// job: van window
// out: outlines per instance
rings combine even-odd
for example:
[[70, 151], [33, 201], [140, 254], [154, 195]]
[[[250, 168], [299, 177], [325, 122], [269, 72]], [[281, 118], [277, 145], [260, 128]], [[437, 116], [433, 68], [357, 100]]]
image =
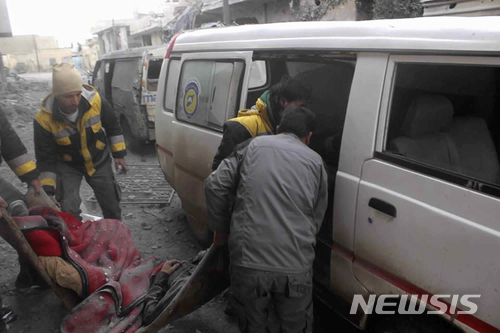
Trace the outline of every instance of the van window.
[[165, 88], [164, 110], [168, 112], [173, 112], [175, 104], [175, 98], [177, 90], [177, 83], [178, 77], [180, 70], [180, 59], [170, 59], [168, 62], [167, 76], [167, 80]]
[[435, 64], [411, 64], [401, 63], [396, 65], [396, 72], [391, 101], [389, 122], [384, 153], [394, 162], [423, 173], [491, 194], [499, 195], [500, 175], [499, 151], [500, 145], [500, 113], [498, 109], [500, 102], [500, 67]]
[[147, 81], [147, 90], [151, 91], [155, 91], [157, 90], [158, 80], [160, 75], [162, 63], [163, 63], [163, 59], [150, 59], [148, 64]]
[[101, 61], [97, 61], [95, 65], [95, 67], [92, 74], [92, 85], [95, 85], [97, 80], [104, 80], [104, 70]]
[[138, 81], [141, 65], [141, 58], [135, 58], [133, 59], [121, 60], [117, 60], [115, 64], [114, 73], [112, 81], [112, 86], [117, 87], [123, 90], [131, 91], [134, 85], [134, 83]]
[[245, 64], [241, 61], [235, 60], [221, 61], [223, 60], [191, 60], [184, 62], [183, 67], [182, 66], [179, 86], [177, 95], [176, 118], [181, 121], [216, 130], [221, 131], [224, 123], [227, 119], [233, 116], [236, 111], [238, 104], [238, 93]]
[[255, 60], [257, 61], [253, 61], [251, 67], [249, 85], [249, 89], [259, 88], [265, 86], [267, 82], [266, 63], [265, 61], [259, 60]]

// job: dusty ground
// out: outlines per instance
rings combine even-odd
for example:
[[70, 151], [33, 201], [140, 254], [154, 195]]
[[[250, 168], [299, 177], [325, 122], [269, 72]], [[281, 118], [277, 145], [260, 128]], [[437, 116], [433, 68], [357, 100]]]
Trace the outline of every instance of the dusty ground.
[[[130, 228], [137, 248], [143, 257], [176, 258], [181, 260], [193, 258], [201, 248], [197, 243], [187, 225], [186, 218], [181, 208], [179, 198], [175, 194], [169, 206], [149, 205], [122, 205], [123, 222]], [[0, 291], [4, 305], [10, 306], [17, 315], [17, 319], [9, 325], [9, 332], [58, 332], [60, 323], [68, 311], [50, 290], [43, 291], [37, 290], [18, 291], [14, 285], [19, 270], [16, 252], [0, 237]], [[7, 113], [11, 123], [30, 153], [34, 157], [32, 130], [33, 117], [39, 108], [40, 101], [50, 90], [50, 73], [22, 75], [21, 81], [12, 82], [0, 92], [0, 105]], [[236, 322], [222, 313], [226, 302], [222, 297], [217, 297], [198, 310], [166, 327], [162, 332], [182, 333], [238, 332]], [[315, 303], [315, 332], [356, 332], [352, 327], [320, 305]], [[140, 153], [129, 153], [126, 159], [129, 164], [153, 164], [158, 162], [153, 146], [144, 146]], [[12, 182], [24, 193], [27, 187], [19, 181], [4, 162], [0, 167], [0, 174]], [[87, 199], [91, 194], [91, 189], [83, 181], [80, 196]], [[101, 215], [98, 206], [86, 203], [90, 214]]]
[[[169, 206], [149, 205], [122, 205], [123, 222], [130, 228], [137, 248], [143, 257], [176, 258], [183, 260], [192, 258], [201, 250], [188, 227], [185, 216], [181, 209], [179, 198], [175, 194]], [[9, 325], [9, 332], [58, 332], [60, 322], [67, 312], [63, 305], [50, 290], [43, 291], [35, 290], [19, 291], [13, 286], [19, 270], [16, 252], [4, 241], [0, 238], [0, 288], [3, 304], [11, 307], [17, 315], [17, 319]], [[32, 133], [32, 120], [39, 107], [40, 100], [50, 91], [50, 75], [42, 75], [28, 77], [16, 82], [10, 82], [7, 88], [0, 92], [0, 106], [7, 112], [10, 122], [28, 149], [30, 155], [34, 157]], [[226, 332], [237, 332], [237, 325], [223, 314], [224, 301], [219, 297], [187, 317], [181, 319], [164, 329], [165, 332]], [[127, 160], [129, 164], [155, 164], [157, 160], [153, 146], [148, 146], [140, 154], [129, 153]], [[4, 162], [0, 167], [0, 174], [12, 182], [24, 193], [27, 187], [19, 181]], [[86, 203], [90, 214], [101, 215], [98, 206]], [[92, 190], [83, 182], [81, 197], [88, 198]]]

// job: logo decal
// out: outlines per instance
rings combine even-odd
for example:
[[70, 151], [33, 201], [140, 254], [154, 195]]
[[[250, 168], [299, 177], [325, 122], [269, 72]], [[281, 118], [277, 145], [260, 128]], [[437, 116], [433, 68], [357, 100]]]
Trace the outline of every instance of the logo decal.
[[191, 79], [187, 84], [184, 91], [184, 111], [188, 119], [191, 119], [195, 114], [197, 110], [198, 106], [198, 100], [200, 92], [200, 85], [197, 79]]

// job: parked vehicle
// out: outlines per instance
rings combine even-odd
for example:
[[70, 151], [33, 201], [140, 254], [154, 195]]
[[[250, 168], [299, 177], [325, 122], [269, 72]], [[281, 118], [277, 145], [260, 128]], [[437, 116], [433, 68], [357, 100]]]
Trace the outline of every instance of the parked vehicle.
[[[497, 257], [500, 252], [500, 42], [500, 17], [462, 18], [447, 17], [355, 22], [308, 22], [242, 26], [189, 32], [177, 36], [170, 43], [160, 76], [156, 109], [156, 132], [158, 157], [167, 180], [177, 191], [195, 234], [201, 239], [209, 237], [203, 183], [211, 171], [211, 163], [221, 139], [224, 121], [235, 116], [238, 109], [251, 107], [262, 93], [287, 74], [313, 87], [313, 102], [307, 106], [317, 114], [318, 123], [310, 146], [323, 157], [329, 174], [329, 208], [318, 237], [314, 270], [316, 294], [357, 326], [379, 332], [500, 332], [500, 262]], [[353, 298], [357, 294], [368, 300], [370, 295], [398, 295], [417, 294], [420, 302], [423, 294], [447, 296], [445, 315], [418, 315], [404, 321], [405, 315], [380, 316], [359, 311], [349, 315]], [[472, 301], [479, 307], [474, 314], [457, 314], [447, 306], [458, 303], [449, 295], [480, 294]], [[435, 310], [427, 301], [426, 309]]]
[[119, 116], [127, 146], [133, 145], [138, 142], [149, 142], [155, 140], [154, 126], [155, 122], [155, 108], [157, 84], [161, 67], [165, 54], [166, 47], [154, 46], [124, 50], [107, 53], [96, 63], [92, 77], [92, 84], [102, 96], [109, 101]]
[[17, 74], [20, 74], [27, 73], [28, 69], [28, 67], [26, 63], [22, 62], [18, 62], [15, 66], [14, 68]]

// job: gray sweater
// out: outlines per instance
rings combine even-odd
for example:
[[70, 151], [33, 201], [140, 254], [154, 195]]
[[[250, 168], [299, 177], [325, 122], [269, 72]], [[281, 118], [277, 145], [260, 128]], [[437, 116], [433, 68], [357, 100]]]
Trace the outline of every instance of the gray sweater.
[[229, 245], [231, 264], [242, 267], [286, 273], [299, 273], [311, 269], [315, 254], [313, 247], [327, 207], [327, 176], [321, 157], [298, 139], [295, 135], [287, 133], [273, 136], [258, 137], [239, 147], [205, 180], [205, 191], [208, 213], [212, 229], [218, 233], [229, 234]]

